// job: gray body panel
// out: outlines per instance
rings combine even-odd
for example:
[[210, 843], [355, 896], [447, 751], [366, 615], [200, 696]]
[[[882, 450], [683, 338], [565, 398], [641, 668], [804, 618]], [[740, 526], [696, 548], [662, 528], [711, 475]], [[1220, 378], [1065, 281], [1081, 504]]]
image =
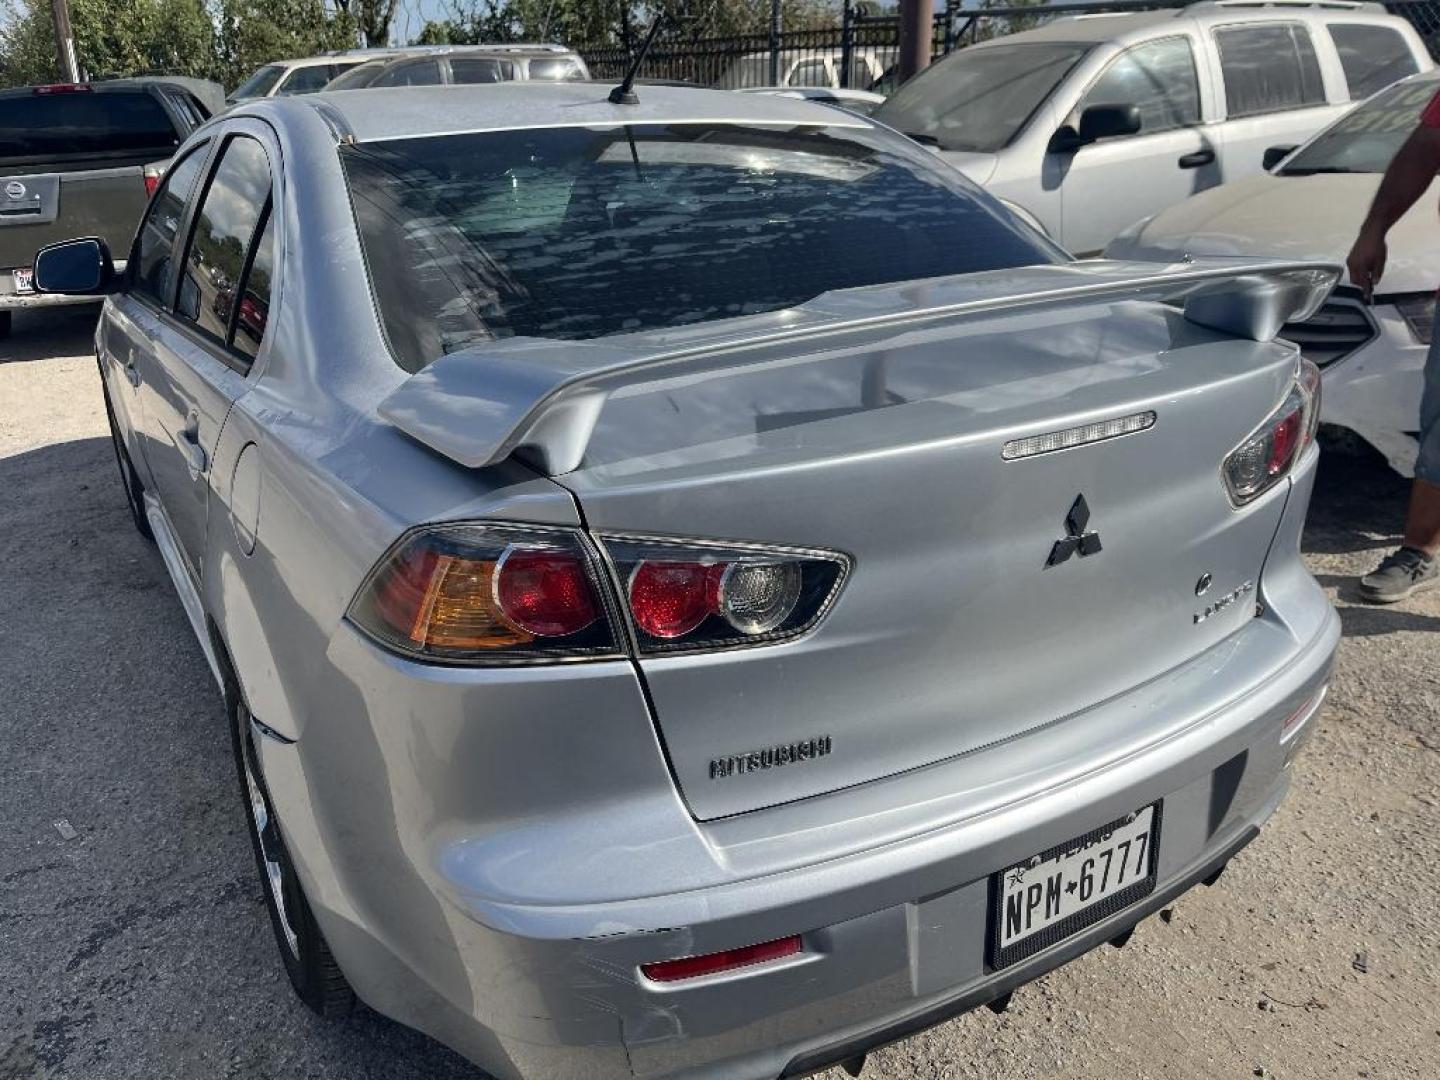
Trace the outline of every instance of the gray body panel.
[[[606, 391], [579, 468], [555, 477], [513, 458], [470, 469], [406, 434], [381, 412], [410, 379], [387, 355], [336, 153], [337, 131], [377, 138], [532, 123], [724, 118], [773, 123], [865, 123], [798, 100], [646, 87], [637, 113], [607, 105], [601, 87], [525, 85], [333, 94], [244, 105], [208, 130], [261, 124], [276, 173], [277, 253], [268, 329], [255, 366], [232, 381], [166, 338], [172, 317], [122, 295], [107, 301], [98, 339], [105, 382], [160, 516], [192, 558], [168, 560], [206, 640], [274, 737], [262, 739], [263, 773], [311, 905], [348, 977], [367, 1004], [452, 1044], [499, 1077], [776, 1076], [790, 1063], [947, 1006], [978, 1003], [1140, 917], [1134, 908], [1000, 976], [986, 968], [985, 915], [991, 873], [1160, 799], [1166, 808], [1156, 898], [1174, 894], [1249, 837], [1277, 805], [1298, 739], [1280, 726], [1326, 682], [1339, 624], [1297, 554], [1315, 458], [1241, 512], [1226, 503], [1219, 458], [1276, 406], [1296, 368], [1291, 347], [1207, 328], [1150, 302], [1111, 297], [913, 327], [849, 328], [836, 341], [779, 343], [712, 370], [638, 370]], [[344, 617], [360, 583], [401, 534], [419, 523], [483, 520], [827, 547], [856, 560], [831, 614], [799, 642], [699, 656], [513, 667], [443, 667], [386, 653]], [[802, 719], [836, 735], [831, 759], [710, 789], [694, 773], [714, 744], [732, 752], [784, 738]], [[807, 951], [781, 963], [665, 987], [643, 979], [639, 964], [763, 941], [802, 933]], [[1001, 461], [1004, 440], [1153, 408], [1156, 426], [1135, 436], [1026, 461]], [[183, 390], [214, 395], [198, 508], [174, 493], [178, 451], [155, 420], [178, 413]], [[1104, 553], [1041, 570], [1079, 491], [1092, 500]], [[1252, 579], [1259, 607], [1239, 605], [1196, 625], [1195, 577]], [[138, 349], [155, 369], [133, 388], [124, 367]]]

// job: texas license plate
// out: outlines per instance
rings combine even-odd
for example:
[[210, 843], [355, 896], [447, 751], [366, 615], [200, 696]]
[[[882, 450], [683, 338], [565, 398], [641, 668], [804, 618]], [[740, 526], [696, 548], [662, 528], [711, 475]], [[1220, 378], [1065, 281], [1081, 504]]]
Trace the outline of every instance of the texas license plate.
[[1160, 804], [1156, 804], [1007, 869], [995, 877], [992, 889], [995, 898], [992, 967], [1003, 968], [1060, 941], [1150, 893], [1154, 887]]
[[29, 293], [34, 291], [33, 280], [33, 268], [18, 268], [13, 271], [15, 293]]

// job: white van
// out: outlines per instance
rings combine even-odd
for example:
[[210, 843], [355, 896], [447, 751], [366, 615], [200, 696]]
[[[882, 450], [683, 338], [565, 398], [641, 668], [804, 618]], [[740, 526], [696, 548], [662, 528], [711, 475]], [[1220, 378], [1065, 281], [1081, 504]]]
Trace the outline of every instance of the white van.
[[873, 116], [926, 144], [1076, 254], [1095, 253], [1130, 223], [1203, 190], [1260, 172], [1266, 148], [1302, 143], [1358, 101], [1398, 79], [1435, 67], [1412, 25], [1372, 3], [1234, 0], [1203, 0], [1186, 8], [1134, 14], [1076, 16], [960, 50], [905, 83]]

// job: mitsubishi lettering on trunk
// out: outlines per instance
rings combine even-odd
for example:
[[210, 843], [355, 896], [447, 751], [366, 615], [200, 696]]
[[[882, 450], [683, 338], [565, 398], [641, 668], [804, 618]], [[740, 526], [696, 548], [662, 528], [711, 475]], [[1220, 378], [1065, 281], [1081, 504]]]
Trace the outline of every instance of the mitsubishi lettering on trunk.
[[1108, 940], [1222, 869], [1274, 812], [1327, 687], [1339, 623], [1297, 552], [1317, 459], [1318, 372], [1275, 332], [1325, 303], [1338, 268], [1298, 261], [1076, 262], [933, 155], [870, 121], [801, 100], [649, 85], [613, 94], [590, 83], [335, 91], [241, 104], [180, 147], [127, 253], [93, 237], [49, 245], [33, 258], [40, 293], [106, 297], [96, 343], [125, 499], [168, 570], [227, 704], [238, 781], [281, 960], [301, 1000], [328, 1017], [361, 1002], [448, 1043], [497, 1077], [799, 1077], [985, 1003]]

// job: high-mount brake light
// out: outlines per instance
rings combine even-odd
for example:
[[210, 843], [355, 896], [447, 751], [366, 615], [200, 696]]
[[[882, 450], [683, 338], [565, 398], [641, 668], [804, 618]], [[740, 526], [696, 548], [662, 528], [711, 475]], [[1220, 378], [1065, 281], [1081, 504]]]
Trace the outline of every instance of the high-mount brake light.
[[1221, 472], [1232, 502], [1237, 507], [1247, 504], [1272, 488], [1289, 474], [1314, 439], [1320, 415], [1320, 373], [1316, 365], [1307, 359], [1302, 359], [1299, 373], [1284, 401], [1252, 434], [1225, 458]]
[[417, 530], [407, 535], [372, 572], [349, 609], [349, 618], [373, 637], [397, 651], [425, 659], [465, 663], [507, 662], [619, 655], [619, 650], [594, 561], [580, 536], [572, 531], [484, 525], [456, 525]]
[[849, 569], [848, 558], [837, 553], [690, 543], [682, 541], [607, 538], [603, 541], [618, 571], [641, 653], [705, 650], [788, 640], [810, 629], [831, 605]]
[[69, 93], [81, 93], [92, 92], [92, 86], [84, 83], [58, 83], [33, 87], [33, 93], [38, 96], [46, 96]]
[[657, 982], [673, 982], [731, 971], [798, 955], [803, 951], [802, 939], [798, 934], [786, 938], [716, 953], [693, 956], [641, 965], [641, 972], [647, 979]]

